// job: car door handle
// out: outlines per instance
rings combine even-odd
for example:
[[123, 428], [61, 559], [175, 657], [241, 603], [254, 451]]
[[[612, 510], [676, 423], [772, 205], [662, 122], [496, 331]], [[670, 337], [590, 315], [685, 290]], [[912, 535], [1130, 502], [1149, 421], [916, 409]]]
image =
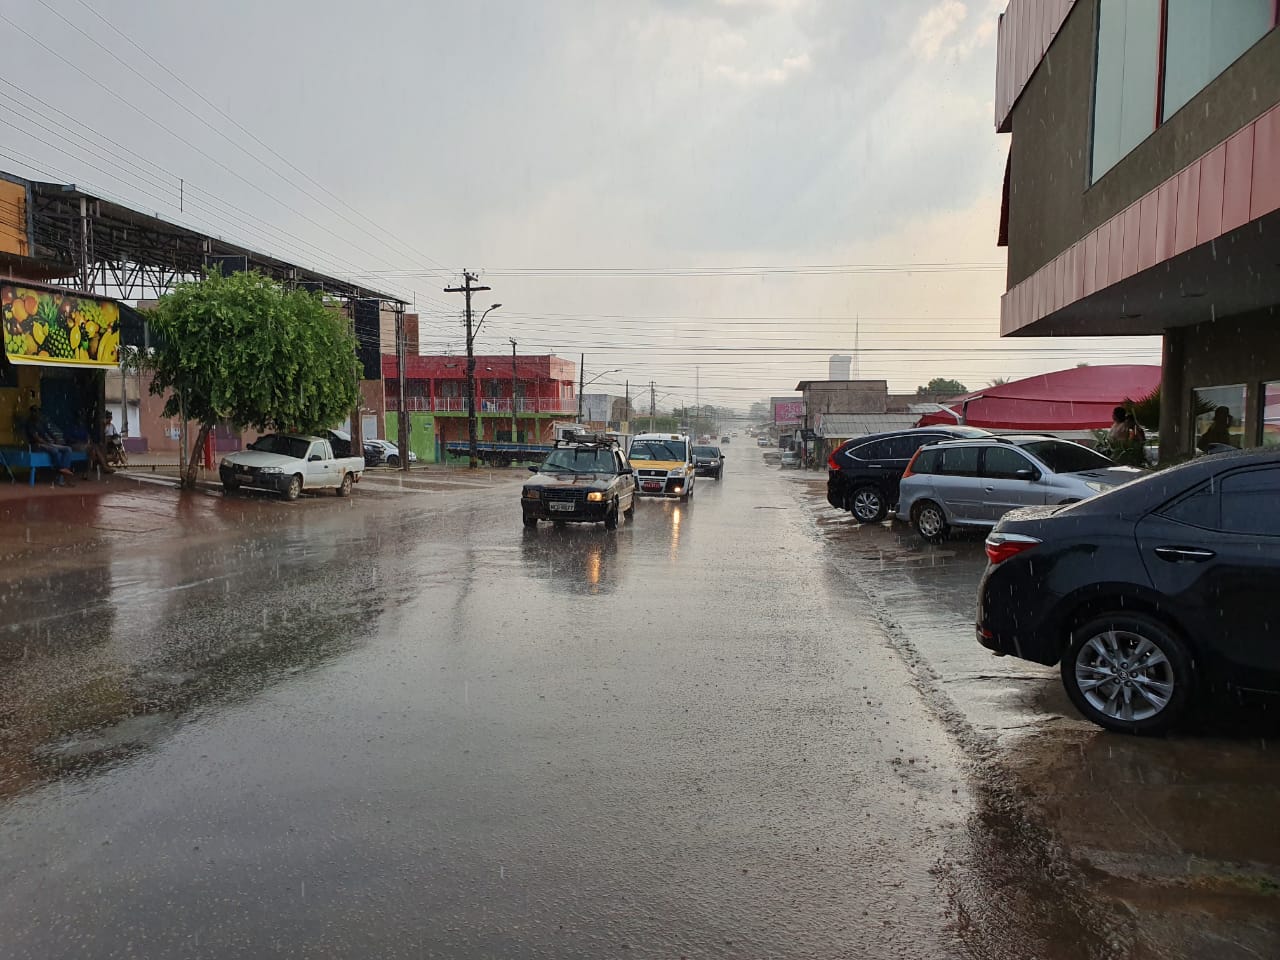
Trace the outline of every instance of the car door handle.
[[1171, 546], [1161, 546], [1154, 549], [1155, 554], [1160, 558], [1169, 562], [1203, 562], [1216, 556], [1215, 551], [1199, 548]]
[[984, 488], [985, 492], [990, 493], [994, 492], [995, 490], [994, 486], [985, 486]]

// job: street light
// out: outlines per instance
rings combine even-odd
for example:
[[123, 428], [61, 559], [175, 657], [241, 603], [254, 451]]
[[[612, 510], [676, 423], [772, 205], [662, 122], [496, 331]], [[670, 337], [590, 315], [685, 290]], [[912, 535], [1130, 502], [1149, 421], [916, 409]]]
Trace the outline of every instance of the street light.
[[[468, 362], [467, 366], [469, 465], [471, 469], [475, 469], [477, 464], [476, 433], [476, 395], [474, 341], [487, 315], [503, 304], [497, 303], [484, 311], [479, 324], [472, 328], [468, 326], [467, 337], [467, 348]], [[468, 320], [470, 319], [468, 298]]]
[[617, 368], [605, 371], [592, 378], [591, 380], [580, 383], [579, 388], [578, 420], [581, 424], [583, 413], [582, 407], [583, 403], [583, 394], [585, 387], [610, 374], [621, 372], [621, 368]]

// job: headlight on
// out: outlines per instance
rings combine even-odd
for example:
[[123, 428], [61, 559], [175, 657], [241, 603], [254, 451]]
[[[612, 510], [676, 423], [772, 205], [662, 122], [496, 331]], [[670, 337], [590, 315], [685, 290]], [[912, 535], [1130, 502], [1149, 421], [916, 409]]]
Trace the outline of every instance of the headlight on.
[[587, 494], [587, 501], [592, 502], [601, 502], [604, 498], [603, 492], [593, 491]]
[[540, 491], [536, 489], [525, 488], [523, 492], [524, 498], [532, 500], [540, 500]]

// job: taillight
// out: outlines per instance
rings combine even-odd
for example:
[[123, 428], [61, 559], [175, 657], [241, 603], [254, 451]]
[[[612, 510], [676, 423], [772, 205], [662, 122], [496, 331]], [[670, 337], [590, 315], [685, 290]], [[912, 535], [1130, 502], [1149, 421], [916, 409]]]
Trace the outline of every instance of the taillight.
[[903, 478], [909, 477], [913, 475], [913, 467], [920, 454], [922, 448], [918, 448], [912, 457], [903, 473]]
[[839, 471], [839, 466], [835, 459], [835, 455], [833, 452], [829, 457], [827, 463], [829, 469]]
[[985, 550], [991, 564], [995, 565], [1003, 562], [1040, 544], [1041, 540], [1037, 538], [1025, 535], [1010, 533], [991, 533], [986, 540]]

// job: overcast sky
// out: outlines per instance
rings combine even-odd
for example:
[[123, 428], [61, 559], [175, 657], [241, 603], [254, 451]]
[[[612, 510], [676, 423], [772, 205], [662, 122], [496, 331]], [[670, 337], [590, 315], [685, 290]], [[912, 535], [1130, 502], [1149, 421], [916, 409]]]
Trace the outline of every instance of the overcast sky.
[[994, 245], [1007, 138], [993, 133], [994, 37], [1001, 0], [469, 0], [465, 3], [393, 0], [226, 0], [204, 4], [133, 0], [21, 0], [0, 9], [8, 41], [0, 66], [0, 168], [22, 175], [71, 182], [247, 245], [414, 300], [423, 318], [424, 353], [461, 349], [460, 298], [440, 292], [470, 267], [493, 289], [483, 303], [502, 302], [481, 333], [481, 349], [557, 354], [586, 360], [587, 379], [613, 368], [589, 392], [657, 382], [667, 401], [692, 401], [698, 380], [703, 401], [741, 405], [826, 375], [828, 353], [861, 347], [857, 371], [905, 392], [935, 376], [956, 376], [970, 386], [1088, 362], [1159, 362], [1157, 340], [999, 340], [997, 327], [1005, 254]]

